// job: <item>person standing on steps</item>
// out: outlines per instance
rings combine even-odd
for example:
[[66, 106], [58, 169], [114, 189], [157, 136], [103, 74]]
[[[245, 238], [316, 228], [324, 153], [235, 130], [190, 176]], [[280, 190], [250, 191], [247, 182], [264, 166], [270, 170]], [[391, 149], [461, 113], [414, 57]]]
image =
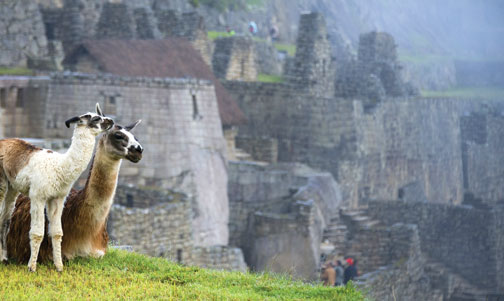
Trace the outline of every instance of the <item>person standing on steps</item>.
[[335, 286], [339, 286], [343, 285], [344, 279], [344, 270], [342, 264], [340, 260], [337, 260], [337, 263], [335, 269], [336, 275]]
[[357, 275], [357, 271], [354, 265], [354, 260], [351, 258], [346, 258], [347, 266], [345, 269], [344, 274], [344, 280], [343, 284], [345, 284], [345, 285], [350, 281], [354, 279]]

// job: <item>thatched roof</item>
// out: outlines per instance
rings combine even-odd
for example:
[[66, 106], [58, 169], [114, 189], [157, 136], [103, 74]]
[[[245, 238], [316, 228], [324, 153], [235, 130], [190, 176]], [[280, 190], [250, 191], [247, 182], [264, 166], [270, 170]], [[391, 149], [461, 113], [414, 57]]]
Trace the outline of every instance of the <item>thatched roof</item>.
[[100, 71], [125, 76], [169, 77], [176, 78], [198, 78], [212, 81], [215, 87], [221, 119], [224, 125], [237, 125], [245, 122], [246, 118], [235, 101], [215, 76], [210, 68], [203, 60], [199, 52], [194, 49], [188, 40], [181, 38], [169, 38], [161, 40], [88, 40], [77, 46], [64, 60], [64, 65], [74, 65], [82, 55], [88, 55], [98, 63]]

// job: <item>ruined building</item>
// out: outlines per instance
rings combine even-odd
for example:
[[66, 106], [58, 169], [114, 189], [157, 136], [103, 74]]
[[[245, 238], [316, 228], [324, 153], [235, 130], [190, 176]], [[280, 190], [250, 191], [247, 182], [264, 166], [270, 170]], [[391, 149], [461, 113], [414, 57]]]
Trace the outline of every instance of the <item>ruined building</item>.
[[[255, 54], [254, 47], [236, 37], [219, 41], [215, 52], [206, 59], [198, 58], [187, 45], [196, 41], [204, 27], [196, 18], [139, 4], [67, 0], [64, 7], [42, 13], [49, 44], [61, 42], [68, 55], [64, 63], [77, 71], [92, 73], [62, 73], [32, 77], [1, 77], [0, 82], [0, 135], [45, 138], [36, 142], [57, 145], [71, 134], [62, 125], [65, 118], [77, 111], [87, 110], [98, 100], [107, 114], [117, 116], [119, 123], [145, 118], [137, 134], [145, 148], [145, 157], [137, 166], [126, 162], [121, 169], [121, 182], [135, 187], [121, 185], [111, 216], [110, 231], [114, 238], [148, 254], [166, 257], [186, 263], [242, 269], [241, 248], [247, 264], [251, 269], [290, 272], [298, 278], [316, 279], [321, 256], [355, 256], [364, 275], [358, 281], [375, 298], [381, 300], [447, 300], [461, 298], [482, 299], [502, 295], [504, 287], [503, 231], [502, 138], [504, 103], [500, 100], [469, 100], [420, 98], [412, 87], [402, 80], [394, 40], [386, 33], [374, 32], [361, 35], [357, 58], [346, 60], [332, 59], [323, 16], [315, 13], [302, 15], [295, 59], [286, 68], [283, 83], [253, 82], [254, 65], [249, 63]], [[211, 63], [231, 98], [237, 99], [240, 110], [219, 97], [220, 83], [211, 75], [205, 62]], [[65, 18], [75, 14], [74, 29], [58, 26], [61, 9], [69, 10]], [[191, 41], [176, 46], [157, 40], [158, 36], [185, 37]], [[246, 150], [252, 161], [227, 161], [236, 158], [235, 148]], [[73, 41], [67, 34], [76, 28], [82, 34]], [[168, 57], [156, 55], [156, 50], [173, 54]], [[468, 273], [484, 266], [486, 273]], [[110, 40], [115, 35], [129, 41]], [[77, 5], [79, 14], [68, 3]], [[249, 122], [244, 124], [241, 110]]]
[[[298, 194], [306, 189], [300, 184], [290, 184], [290, 191], [276, 184], [276, 177], [285, 174], [285, 169], [272, 165], [264, 170], [243, 166], [235, 167], [243, 172], [230, 172], [230, 191], [247, 192], [230, 194], [230, 241], [243, 249], [247, 263], [259, 271], [265, 266], [257, 253], [270, 254], [273, 245], [277, 254], [288, 254], [269, 264], [287, 272], [292, 266], [292, 258], [307, 257], [308, 246], [297, 252], [288, 245], [274, 242], [291, 240], [288, 229], [297, 229], [301, 233], [310, 232], [313, 240], [323, 231], [322, 240], [332, 247], [327, 256], [353, 256], [359, 259], [359, 267], [365, 274], [360, 281], [379, 300], [393, 300], [393, 296], [402, 300], [466, 298], [481, 299], [490, 296], [497, 296], [503, 293], [501, 243], [503, 233], [500, 229], [502, 214], [501, 147], [504, 104], [499, 98], [491, 101], [448, 99], [430, 99], [418, 97], [415, 90], [401, 79], [395, 43], [389, 34], [372, 32], [361, 36], [357, 60], [333, 65], [334, 76], [323, 72], [323, 64], [313, 64], [305, 68], [290, 68], [285, 83], [269, 83], [225, 81], [224, 86], [235, 96], [248, 119], [248, 123], [239, 127], [237, 146], [249, 150], [253, 158], [274, 162], [301, 162], [317, 169], [329, 171], [337, 182], [342, 196], [336, 213], [320, 204], [320, 195], [307, 203]], [[296, 57], [313, 57], [312, 62], [323, 62], [324, 54], [317, 58], [317, 47], [305, 47], [301, 43], [313, 44], [313, 40], [298, 39]], [[302, 212], [326, 212], [328, 216], [314, 215], [303, 231], [304, 219], [298, 213], [299, 203], [308, 206]], [[314, 277], [316, 267], [309, 268], [298, 266], [293, 274]], [[467, 275], [468, 271], [484, 266], [490, 267], [487, 275]], [[301, 25], [319, 19], [320, 15], [308, 14], [301, 17]], [[296, 78], [308, 78], [303, 89], [291, 86]], [[240, 180], [248, 173], [259, 176], [261, 180]], [[246, 207], [247, 199], [269, 200]], [[322, 27], [309, 27], [308, 32], [324, 32]], [[247, 241], [234, 240], [234, 236], [252, 238]], [[472, 260], [469, 270], [463, 270], [468, 260]], [[256, 234], [249, 236], [241, 236], [242, 231]], [[478, 259], [469, 259], [475, 254], [482, 254]], [[313, 252], [321, 253], [320, 249], [312, 248]], [[269, 196], [260, 195], [264, 189]], [[325, 89], [326, 82], [333, 86]]]

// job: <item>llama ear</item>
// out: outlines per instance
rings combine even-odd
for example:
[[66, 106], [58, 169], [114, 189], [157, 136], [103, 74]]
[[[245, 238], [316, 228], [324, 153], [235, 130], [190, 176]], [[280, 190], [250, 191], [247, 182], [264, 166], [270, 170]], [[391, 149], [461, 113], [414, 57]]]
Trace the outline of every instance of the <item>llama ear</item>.
[[96, 112], [97, 114], [101, 116], [105, 117], [105, 116], [102, 111], [100, 107], [99, 103], [96, 103], [96, 108], [95, 106]]
[[137, 125], [141, 123], [141, 120], [137, 120], [137, 121], [130, 125], [123, 127], [128, 131], [130, 131], [134, 129]]
[[70, 124], [75, 123], [81, 120], [80, 117], [76, 116], [77, 117], [73, 117], [69, 119], [66, 121], [65, 122], [66, 127], [69, 128], [70, 128]]

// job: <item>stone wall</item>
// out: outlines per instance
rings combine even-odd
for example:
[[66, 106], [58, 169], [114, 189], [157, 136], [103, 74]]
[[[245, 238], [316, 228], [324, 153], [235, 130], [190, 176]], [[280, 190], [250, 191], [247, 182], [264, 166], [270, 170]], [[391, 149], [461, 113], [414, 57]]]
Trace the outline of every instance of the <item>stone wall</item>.
[[191, 264], [201, 267], [205, 268], [229, 270], [234, 271], [246, 272], [248, 269], [243, 257], [242, 249], [226, 246], [213, 246], [209, 247], [195, 247], [192, 252], [192, 259]]
[[504, 159], [499, 151], [504, 144], [504, 138], [501, 136], [504, 131], [504, 118], [498, 111], [489, 113], [481, 112], [473, 112], [467, 116], [462, 116], [460, 122], [462, 142], [462, 156], [464, 188], [479, 198], [487, 202], [500, 202], [504, 201], [504, 193], [502, 168]]
[[497, 290], [498, 286], [497, 281], [502, 281], [498, 275], [499, 264], [498, 255], [502, 250], [496, 249], [493, 226], [495, 222], [500, 221], [502, 217], [495, 218], [496, 211], [475, 209], [469, 207], [435, 204], [392, 202], [370, 202], [368, 212], [370, 216], [388, 225], [400, 222], [416, 224], [418, 228], [422, 252], [432, 261], [440, 262], [478, 287]]
[[29, 0], [6, 0], [0, 2], [0, 66], [26, 66], [28, 57], [37, 58], [47, 58], [48, 54], [48, 46], [43, 21], [37, 3]]
[[205, 247], [198, 247], [194, 245], [192, 223], [193, 211], [191, 207], [190, 200], [186, 195], [172, 191], [146, 187], [135, 187], [124, 185], [118, 185], [115, 200], [115, 205], [112, 207], [108, 222], [108, 230], [112, 241], [116, 244], [132, 246], [134, 251], [152, 256], [163, 257], [183, 264], [215, 269], [221, 269], [246, 272], [247, 268], [240, 249], [227, 246], [216, 245]]
[[[387, 98], [366, 110], [366, 101], [336, 98], [323, 98], [291, 91], [288, 84], [248, 83], [229, 81], [223, 84], [236, 99], [248, 118], [248, 124], [240, 127], [239, 136], [261, 138], [268, 137], [278, 140], [278, 161], [301, 162], [314, 167], [330, 171], [343, 188], [344, 198], [350, 205], [365, 204], [369, 198], [380, 199], [398, 199], [399, 190], [413, 187], [422, 194], [418, 197], [411, 195], [411, 199], [450, 203], [462, 203], [464, 191], [463, 179], [467, 178], [466, 190], [482, 196], [485, 202], [496, 202], [504, 198], [504, 193], [499, 182], [503, 164], [500, 150], [504, 145], [498, 136], [502, 129], [503, 101], [408, 98]], [[471, 117], [471, 112], [483, 114], [486, 121], [478, 126], [464, 126], [465, 115]], [[491, 139], [476, 143], [473, 137], [491, 135]]]
[[273, 43], [266, 41], [254, 41], [255, 46], [257, 63], [258, 73], [278, 75], [278, 76], [282, 75], [283, 67], [282, 65], [283, 61], [279, 59], [278, 51], [275, 47]]
[[118, 39], [130, 39], [134, 37], [135, 28], [131, 12], [126, 4], [120, 3], [105, 3], [103, 6], [99, 21], [98, 22], [96, 32], [96, 38], [101, 39], [109, 39], [113, 38]]
[[292, 211], [289, 215], [285, 215], [262, 212], [256, 212], [253, 216], [253, 223], [248, 244], [250, 251], [250, 256], [247, 261], [252, 269], [259, 271], [269, 271], [277, 273], [288, 273], [294, 277], [305, 279], [318, 279], [317, 267], [319, 266], [321, 233], [320, 228], [316, 226], [317, 221], [315, 215], [315, 207], [313, 202], [296, 202]]
[[334, 92], [334, 67], [331, 55], [331, 48], [328, 40], [326, 24], [323, 15], [316, 13], [310, 13], [308, 14], [302, 14], [300, 18], [299, 29], [296, 45], [296, 53], [294, 59], [293, 66], [286, 75], [293, 88], [302, 90], [317, 96], [332, 96]]
[[219, 78], [230, 80], [255, 81], [257, 77], [256, 55], [254, 42], [250, 38], [234, 36], [232, 37], [219, 38], [215, 40], [215, 47], [212, 59], [212, 65], [215, 75]]
[[[363, 247], [362, 249], [364, 257], [359, 257], [359, 267], [365, 274], [357, 280], [360, 286], [364, 291], [368, 291], [370, 297], [376, 300], [439, 300], [443, 300], [443, 296], [440, 291], [433, 289], [424, 270], [425, 260], [422, 256], [420, 245], [420, 240], [417, 226], [398, 223], [386, 228], [382, 228], [377, 236], [382, 240], [381, 247], [374, 245], [364, 237], [357, 241], [367, 244], [367, 248]], [[378, 269], [366, 265], [372, 262], [375, 256], [384, 259], [383, 263], [387, 263]], [[379, 253], [385, 251], [383, 254], [369, 254], [369, 252]], [[366, 268], [369, 271], [375, 270], [369, 273], [365, 272]], [[367, 264], [366, 259], [371, 259]], [[369, 238], [373, 238], [372, 234]]]
[[[108, 230], [112, 241], [121, 245], [128, 245], [132, 246], [134, 251], [152, 256], [163, 257], [182, 263], [191, 263], [193, 242], [192, 238], [191, 215], [192, 214], [190, 204], [187, 197], [179, 198], [174, 198], [171, 200], [161, 199], [159, 203], [149, 208], [130, 208], [120, 205], [113, 205], [109, 218], [108, 225]], [[119, 204], [126, 202], [128, 200], [120, 200], [121, 194], [119, 193], [117, 199]], [[142, 194], [150, 194], [147, 192], [142, 192]]]
[[335, 85], [335, 95], [341, 97], [357, 97], [363, 100], [365, 109], [372, 108], [382, 101], [388, 96], [394, 97], [418, 94], [418, 91], [410, 83], [405, 83], [401, 72], [402, 68], [397, 59], [396, 45], [392, 36], [387, 33], [381, 32], [371, 32], [360, 35], [358, 53], [357, 59], [350, 59], [346, 61], [342, 61], [337, 71]]
[[320, 256], [320, 244], [322, 231], [336, 211], [341, 202], [339, 187], [330, 174], [322, 172], [316, 172], [300, 164], [279, 164], [266, 166], [248, 162], [231, 162], [229, 170], [230, 220], [229, 226], [230, 232], [230, 245], [242, 247], [247, 262], [254, 270], [269, 270], [290, 273], [299, 277], [314, 278]]
[[2, 117], [0, 120], [0, 137], [26, 137], [39, 138], [43, 137], [43, 129], [54, 126], [53, 122], [44, 116], [45, 112], [44, 108], [46, 101], [48, 82], [48, 78], [10, 77], [0, 77], [0, 113]]
[[159, 30], [164, 37], [183, 37], [188, 39], [192, 44], [195, 49], [199, 51], [202, 57], [210, 67], [212, 63], [213, 43], [208, 38], [207, 31], [203, 17], [202, 17], [195, 12], [189, 12], [181, 14], [173, 10], [165, 9], [155, 7], [155, 14]]
[[273, 163], [277, 163], [278, 153], [278, 140], [271, 138], [247, 137], [241, 136], [236, 138], [236, 147], [240, 148], [252, 156], [255, 161], [259, 161]]

